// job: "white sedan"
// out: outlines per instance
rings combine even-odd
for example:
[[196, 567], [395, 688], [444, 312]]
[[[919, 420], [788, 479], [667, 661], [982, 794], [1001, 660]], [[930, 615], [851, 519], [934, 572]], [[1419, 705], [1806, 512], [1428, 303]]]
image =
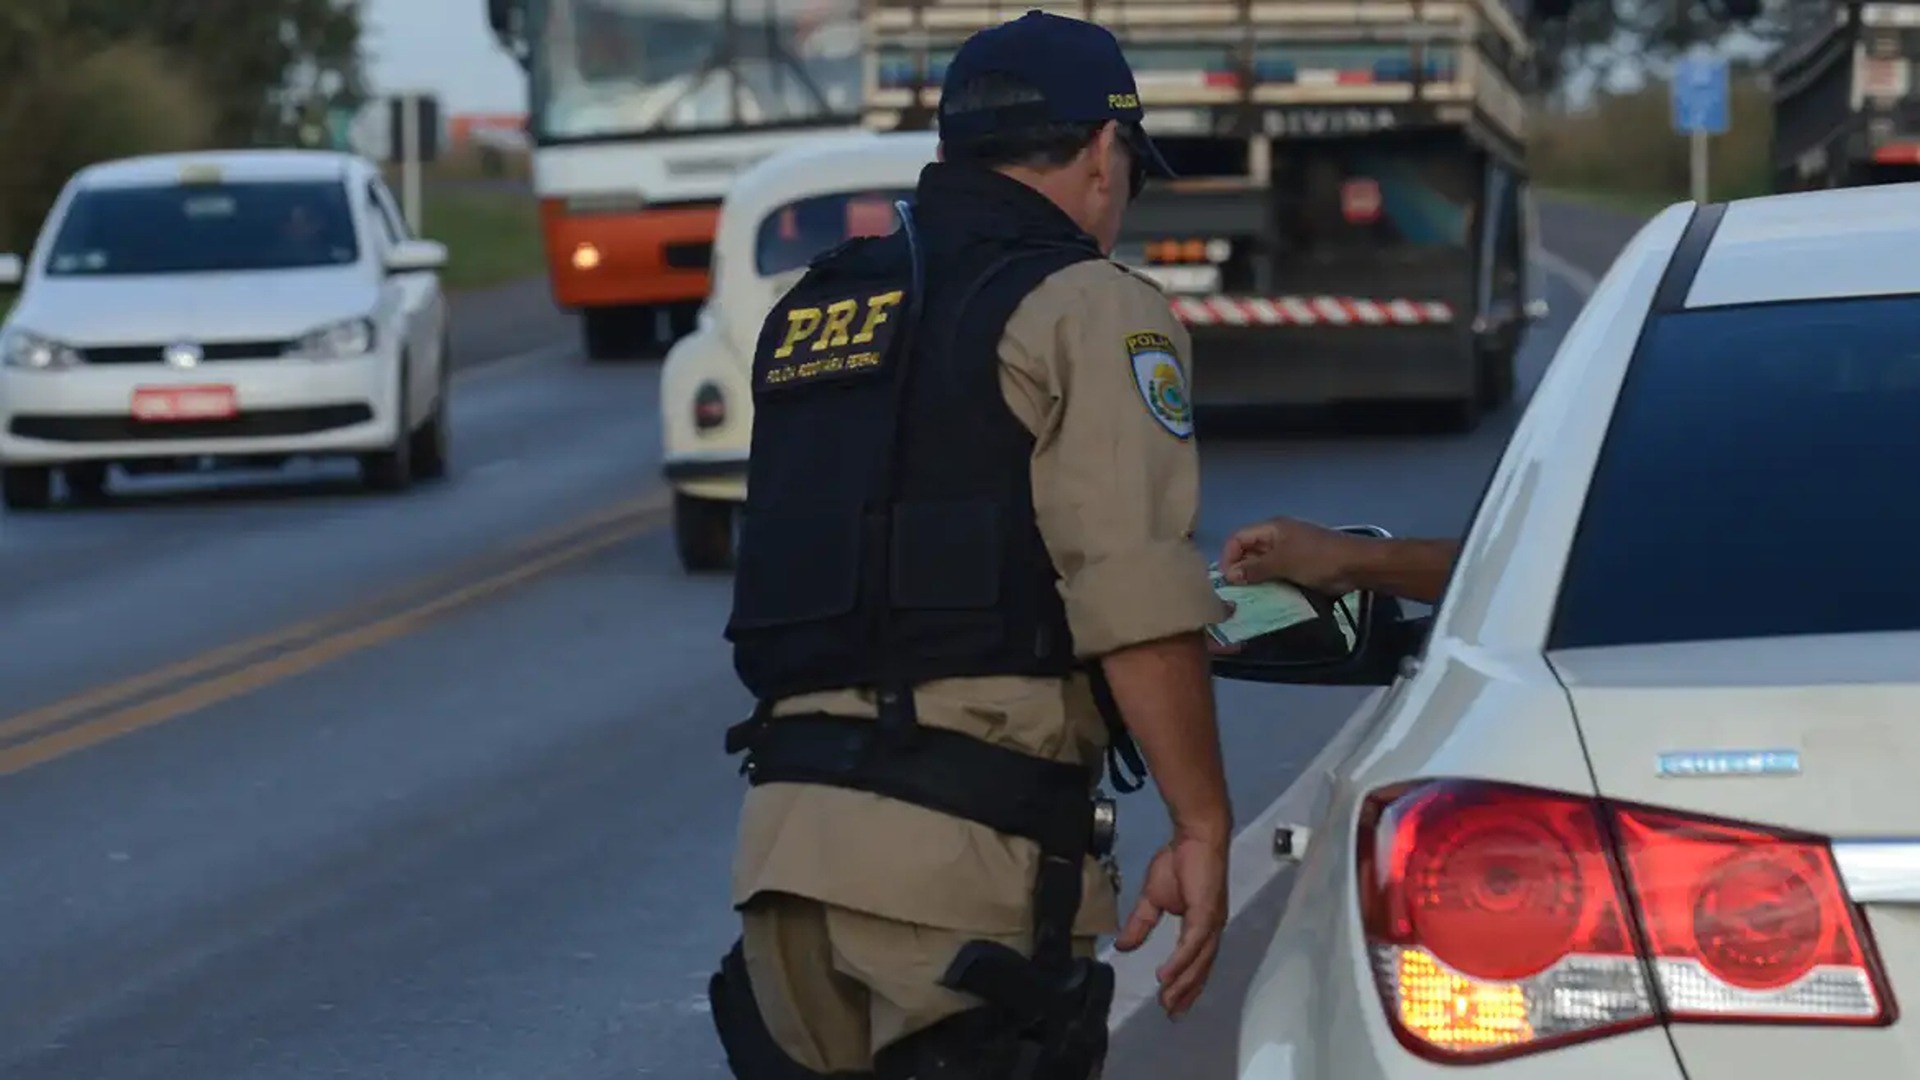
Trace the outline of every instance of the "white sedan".
[[687, 571], [722, 570], [732, 565], [736, 508], [744, 501], [752, 415], [750, 384], [752, 353], [767, 314], [815, 256], [853, 237], [891, 232], [897, 225], [893, 202], [910, 198], [921, 170], [934, 159], [938, 137], [931, 133], [861, 133], [825, 137], [769, 157], [738, 176], [722, 207], [713, 250], [711, 292], [694, 332], [673, 345], [663, 365], [660, 396], [664, 475], [674, 492], [675, 534], [680, 561]]
[[312, 151], [240, 151], [133, 158], [92, 166], [74, 175], [56, 201], [30, 259], [0, 254], [0, 287], [22, 286], [18, 304], [0, 328], [0, 492], [8, 509], [38, 509], [52, 502], [56, 469], [73, 497], [103, 494], [111, 464], [130, 472], [189, 470], [212, 463], [277, 464], [294, 457], [353, 455], [373, 488], [395, 490], [447, 472], [448, 313], [438, 274], [448, 255], [442, 244], [413, 237], [374, 164], [355, 155]]
[[1334, 661], [1259, 645], [1216, 668], [1226, 678], [1382, 686], [1351, 719], [1324, 775], [1291, 896], [1240, 1014], [1240, 1080], [1750, 1080], [1828, 1076], [1892, 1080], [1919, 1075], [1920, 931], [1920, 498], [1920, 260], [1920, 184], [1905, 184], [1670, 207], [1642, 228], [1599, 285], [1562, 344], [1492, 477], [1425, 638], [1385, 632], [1386, 605], [1363, 617], [1359, 655]]

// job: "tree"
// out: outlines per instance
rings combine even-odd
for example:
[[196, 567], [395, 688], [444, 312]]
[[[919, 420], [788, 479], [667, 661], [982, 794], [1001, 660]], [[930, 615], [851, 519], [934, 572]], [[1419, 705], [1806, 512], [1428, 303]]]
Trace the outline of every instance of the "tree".
[[228, 144], [287, 141], [307, 100], [320, 95], [329, 104], [356, 106], [365, 100], [366, 92], [359, 47], [361, 26], [358, 0], [3, 0], [0, 8], [20, 7], [50, 32], [85, 46], [98, 47], [126, 39], [145, 39], [175, 54], [205, 89], [215, 108], [214, 129], [217, 141]]
[[1533, 0], [1531, 9], [1537, 24], [1536, 40], [1543, 85], [1548, 88], [1562, 87], [1568, 77], [1578, 73], [1597, 74], [1644, 69], [1649, 63], [1666, 64], [1696, 45], [1723, 44], [1736, 37], [1745, 39], [1749, 51], [1760, 56], [1771, 52], [1799, 28], [1829, 18], [1837, 0]]
[[303, 119], [328, 106], [356, 107], [366, 98], [359, 51], [360, 27], [358, 0], [0, 0], [0, 146], [25, 148], [0, 179], [0, 250], [17, 250], [32, 241], [42, 216], [72, 172], [101, 160], [147, 152], [292, 142]]

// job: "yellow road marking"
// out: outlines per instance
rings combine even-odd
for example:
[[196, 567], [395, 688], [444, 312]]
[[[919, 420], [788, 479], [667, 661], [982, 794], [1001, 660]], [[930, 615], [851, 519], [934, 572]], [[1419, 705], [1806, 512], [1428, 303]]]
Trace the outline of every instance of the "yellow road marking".
[[658, 525], [657, 515], [646, 515], [587, 540], [570, 545], [374, 622], [330, 634], [291, 652], [244, 666], [238, 669], [0, 751], [0, 775], [7, 775], [208, 707], [316, 669], [332, 661], [414, 632], [440, 615], [649, 532]]
[[423, 581], [401, 586], [368, 600], [325, 615], [261, 634], [0, 720], [0, 743], [58, 726], [96, 711], [118, 705], [164, 687], [211, 673], [341, 628], [357, 624], [398, 603], [444, 590], [517, 553], [534, 552], [573, 540], [603, 526], [627, 520], [650, 520], [667, 504], [659, 492], [617, 503], [587, 516], [551, 527], [515, 545], [509, 552], [484, 555]]

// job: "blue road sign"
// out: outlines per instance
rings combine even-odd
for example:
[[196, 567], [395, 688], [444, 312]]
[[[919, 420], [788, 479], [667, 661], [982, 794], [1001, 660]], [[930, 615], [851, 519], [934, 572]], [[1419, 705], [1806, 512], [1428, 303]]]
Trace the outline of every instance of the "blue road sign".
[[1725, 57], [1693, 54], [1678, 60], [1672, 73], [1670, 86], [1674, 129], [1681, 134], [1700, 132], [1716, 135], [1725, 133], [1730, 127], [1729, 70]]

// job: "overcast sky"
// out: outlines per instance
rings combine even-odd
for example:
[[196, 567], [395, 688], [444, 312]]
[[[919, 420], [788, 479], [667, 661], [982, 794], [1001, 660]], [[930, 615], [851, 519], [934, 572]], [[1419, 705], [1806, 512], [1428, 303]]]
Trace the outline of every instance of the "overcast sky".
[[419, 90], [439, 95], [444, 113], [489, 112], [522, 112], [525, 108], [525, 82], [518, 66], [496, 47], [486, 22], [484, 0], [362, 0], [365, 29], [364, 44], [373, 93]]

